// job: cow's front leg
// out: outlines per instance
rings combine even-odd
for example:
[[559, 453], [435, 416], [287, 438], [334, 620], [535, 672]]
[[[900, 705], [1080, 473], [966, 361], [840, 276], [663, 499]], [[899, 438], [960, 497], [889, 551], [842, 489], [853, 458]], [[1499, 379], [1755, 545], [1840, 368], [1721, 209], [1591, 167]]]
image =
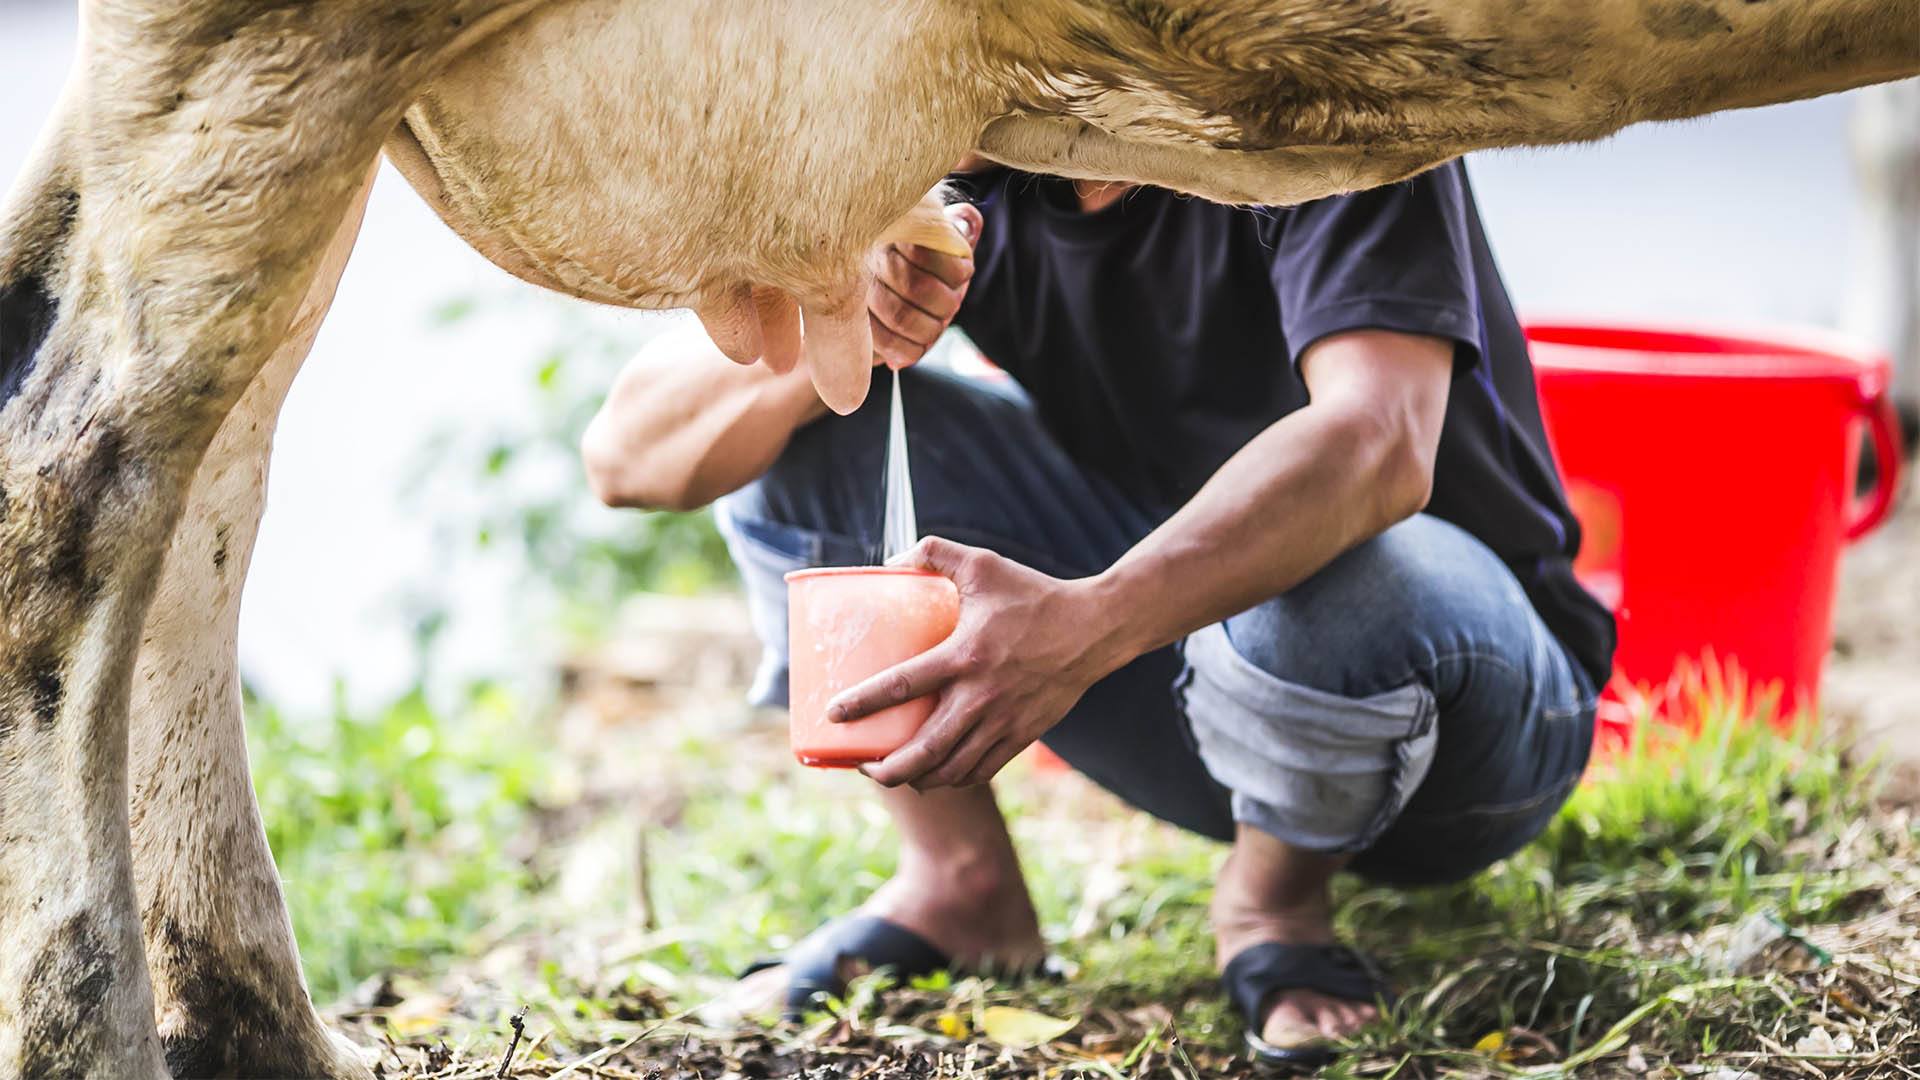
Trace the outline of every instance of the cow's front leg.
[[0, 1076], [159, 1076], [165, 1073], [136, 900], [128, 821], [128, 702], [136, 652], [162, 562], [196, 471], [221, 422], [282, 342], [383, 139], [419, 86], [464, 44], [502, 25], [533, 1], [448, 0], [395, 7], [380, 0], [297, 5], [167, 0], [129, 0], [85, 8], [82, 57], [41, 150], [0, 211]]
[[163, 492], [185, 480], [185, 471], [156, 449], [156, 436], [111, 400], [121, 375], [108, 350], [114, 321], [64, 287], [85, 267], [78, 254], [79, 168], [70, 133], [57, 131], [41, 148], [0, 212], [0, 1076], [164, 1076], [132, 886], [125, 798], [127, 673], [154, 566], [147, 552], [172, 524]]
[[324, 1029], [309, 1000], [286, 907], [251, 784], [244, 736], [236, 648], [241, 595], [265, 499], [269, 453], [281, 403], [309, 348], [352, 248], [366, 200], [364, 190], [327, 251], [290, 334], [222, 423], [194, 479], [146, 620], [133, 681], [129, 773], [133, 864], [160, 1035], [168, 1067], [175, 1077], [366, 1077], [369, 1071], [356, 1050]]

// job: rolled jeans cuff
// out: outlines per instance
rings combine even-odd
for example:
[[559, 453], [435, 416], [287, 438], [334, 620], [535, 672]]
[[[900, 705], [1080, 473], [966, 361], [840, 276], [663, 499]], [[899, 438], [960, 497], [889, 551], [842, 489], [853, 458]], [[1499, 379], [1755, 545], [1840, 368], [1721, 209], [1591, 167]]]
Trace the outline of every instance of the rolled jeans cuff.
[[1278, 679], [1237, 652], [1224, 626], [1216, 623], [1191, 635], [1183, 646], [1188, 672], [1181, 680], [1183, 703], [1201, 758], [1211, 774], [1232, 791], [1232, 817], [1289, 844], [1320, 853], [1341, 854], [1366, 850], [1395, 821], [1425, 777], [1435, 754], [1437, 707], [1431, 690], [1417, 681], [1363, 698], [1345, 697]]

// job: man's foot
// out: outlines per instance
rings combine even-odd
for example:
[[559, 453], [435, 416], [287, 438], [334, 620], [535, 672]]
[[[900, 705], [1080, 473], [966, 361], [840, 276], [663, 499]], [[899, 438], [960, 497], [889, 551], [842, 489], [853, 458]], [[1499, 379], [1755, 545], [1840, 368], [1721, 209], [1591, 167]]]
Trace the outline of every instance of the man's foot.
[[[1255, 1033], [1266, 1043], [1281, 1048], [1297, 1047], [1322, 1040], [1347, 1038], [1378, 1018], [1378, 1010], [1371, 1002], [1334, 996], [1316, 991], [1296, 988], [1276, 991], [1260, 1004], [1266, 1018]], [[1262, 918], [1245, 920], [1230, 932], [1221, 930], [1220, 907], [1216, 901], [1215, 911], [1219, 966], [1224, 970], [1230, 960], [1254, 946], [1271, 943], [1294, 945], [1331, 945], [1335, 942], [1330, 916], [1325, 913], [1262, 913]]]
[[[882, 796], [902, 832], [904, 842], [898, 871], [859, 909], [861, 914], [879, 917], [924, 939], [962, 971], [1023, 972], [1040, 969], [1046, 958], [1046, 949], [1015, 853], [989, 789], [981, 787], [920, 794], [909, 789], [885, 790]], [[768, 1015], [779, 1012], [786, 1001], [790, 978], [783, 964], [755, 972], [742, 980], [728, 1001], [743, 1015]]]
[[[958, 970], [1000, 973], [1022, 973], [1039, 969], [1047, 956], [1030, 900], [1017, 874], [1009, 883], [964, 867], [950, 867], [937, 874], [901, 872], [859, 908], [860, 926], [836, 919], [794, 953], [802, 982], [835, 990], [871, 968], [901, 963], [914, 968], [914, 973], [950, 965]], [[745, 1015], [768, 1015], [793, 1009], [794, 972], [783, 963], [752, 972], [741, 980], [730, 1000]], [[802, 956], [815, 943], [840, 955], [839, 964], [823, 957]], [[840, 951], [872, 937], [877, 956]], [[874, 926], [875, 919], [890, 925]]]
[[[1217, 881], [1211, 910], [1219, 965], [1223, 970], [1234, 957], [1257, 945], [1272, 943], [1291, 945], [1331, 945], [1335, 942], [1328, 882], [1343, 861], [1292, 848], [1244, 826]], [[1369, 1001], [1339, 997], [1306, 988], [1275, 991], [1260, 1005], [1264, 1021], [1248, 1026], [1261, 1040], [1275, 1047], [1288, 1048], [1351, 1036], [1379, 1017], [1377, 1008]]]
[[920, 935], [947, 955], [962, 970], [1023, 972], [1040, 966], [1047, 954], [1032, 903], [1017, 866], [997, 865], [988, 860], [971, 860], [934, 867], [904, 866], [860, 910], [884, 918]]

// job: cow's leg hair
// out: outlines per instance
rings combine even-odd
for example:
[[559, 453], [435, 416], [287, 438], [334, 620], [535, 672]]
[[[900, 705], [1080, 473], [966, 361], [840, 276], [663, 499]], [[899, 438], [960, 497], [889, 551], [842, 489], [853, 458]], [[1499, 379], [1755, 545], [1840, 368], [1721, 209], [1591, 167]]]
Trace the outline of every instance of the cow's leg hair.
[[324, 257], [290, 333], [220, 426], [194, 479], [146, 619], [133, 681], [130, 728], [130, 810], [133, 863], [162, 1045], [174, 1076], [363, 1077], [369, 1073], [356, 1050], [324, 1030], [306, 993], [294, 937], [250, 780], [242, 722], [236, 646], [242, 588], [265, 500], [268, 458], [280, 405], [318, 330], [354, 242], [366, 200], [364, 188]]
[[223, 419], [281, 343], [382, 140], [420, 84], [461, 48], [526, 12], [537, 0], [449, 0], [397, 10], [382, 0], [305, 5], [150, 0], [140, 4], [90, 4], [83, 13], [82, 54], [38, 156], [0, 210], [0, 1075], [164, 1076], [136, 902], [127, 811], [128, 693], [147, 606], [196, 470]]

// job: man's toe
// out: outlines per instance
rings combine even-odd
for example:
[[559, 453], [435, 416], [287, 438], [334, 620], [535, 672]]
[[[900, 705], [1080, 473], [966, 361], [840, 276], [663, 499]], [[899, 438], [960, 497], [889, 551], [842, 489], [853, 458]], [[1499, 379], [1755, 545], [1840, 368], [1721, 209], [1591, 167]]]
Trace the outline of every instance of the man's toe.
[[778, 1016], [783, 1009], [790, 981], [786, 965], [776, 965], [752, 973], [736, 981], [724, 996], [726, 1003], [742, 1017]]
[[1319, 1040], [1320, 1033], [1313, 1017], [1307, 1014], [1288, 996], [1282, 996], [1269, 1012], [1261, 1032], [1261, 1038], [1271, 1045], [1282, 1048], [1290, 1048]]
[[1372, 1022], [1377, 1016], [1377, 1010], [1371, 1006], [1360, 1002], [1342, 1001], [1337, 1006], [1342, 1036], [1350, 1035]]
[[1319, 1015], [1300, 993], [1287, 993], [1279, 997], [1269, 1012], [1260, 1037], [1273, 1047], [1292, 1048], [1319, 1041], [1325, 1034]]

